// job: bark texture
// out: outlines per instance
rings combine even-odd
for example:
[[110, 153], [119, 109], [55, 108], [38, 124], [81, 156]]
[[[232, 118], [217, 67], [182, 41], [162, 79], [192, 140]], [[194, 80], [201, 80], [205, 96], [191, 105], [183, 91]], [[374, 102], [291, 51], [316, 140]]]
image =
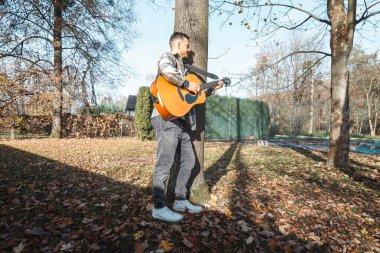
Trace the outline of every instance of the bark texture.
[[[191, 64], [204, 70], [207, 70], [208, 50], [208, 16], [209, 4], [208, 0], [194, 0], [190, 1], [186, 0], [176, 0], [175, 9], [175, 24], [174, 31], [186, 33], [190, 38], [190, 46], [193, 52], [185, 62]], [[205, 104], [196, 107], [197, 121], [197, 130], [191, 134], [193, 146], [196, 157], [196, 164], [189, 183], [187, 187], [192, 189], [189, 192], [191, 201], [198, 204], [203, 204], [207, 202], [210, 197], [208, 185], [206, 184], [204, 176], [204, 148], [205, 126]], [[178, 170], [179, 160], [176, 158], [176, 163], [172, 169]], [[171, 193], [173, 188], [169, 182], [169, 189]], [[173, 195], [169, 193], [169, 200], [173, 198]], [[206, 80], [205, 76], [200, 78]], [[171, 174], [175, 175], [178, 173], [173, 173]]]
[[331, 71], [331, 107], [330, 130], [330, 138], [328, 159], [327, 164], [332, 166], [344, 168], [349, 166], [349, 94], [349, 75], [347, 66], [350, 53], [352, 49], [355, 28], [356, 4], [356, 0], [348, 0], [347, 14], [345, 8], [345, 4], [343, 0], [328, 0], [328, 14], [331, 24], [331, 33], [330, 44], [332, 56]]

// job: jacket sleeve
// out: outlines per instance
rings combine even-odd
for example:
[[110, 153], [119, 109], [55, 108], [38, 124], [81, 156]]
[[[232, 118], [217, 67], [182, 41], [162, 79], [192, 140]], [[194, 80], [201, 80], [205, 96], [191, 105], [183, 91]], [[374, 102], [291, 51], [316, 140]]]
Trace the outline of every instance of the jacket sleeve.
[[181, 73], [177, 70], [176, 65], [176, 60], [175, 58], [172, 54], [168, 53], [164, 53], [160, 58], [158, 64], [158, 73], [162, 75], [167, 81], [175, 85], [180, 86], [181, 86], [185, 83], [185, 79]]

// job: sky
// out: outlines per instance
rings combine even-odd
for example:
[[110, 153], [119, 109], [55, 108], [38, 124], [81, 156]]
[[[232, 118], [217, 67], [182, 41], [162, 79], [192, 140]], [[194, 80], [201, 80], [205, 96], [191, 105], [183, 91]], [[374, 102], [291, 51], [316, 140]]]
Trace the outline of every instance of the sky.
[[[132, 74], [129, 79], [126, 79], [124, 85], [109, 94], [115, 99], [130, 95], [136, 95], [140, 86], [149, 86], [157, 72], [157, 62], [161, 54], [170, 51], [168, 40], [174, 29], [174, 1], [157, 1], [160, 5], [159, 7], [153, 4], [149, 4], [144, 0], [140, 0], [136, 2], [136, 17], [139, 19], [135, 25], [138, 36], [133, 42], [129, 50], [122, 53], [122, 63], [130, 68]], [[220, 77], [233, 77], [232, 74], [238, 74], [247, 73], [251, 67], [255, 65], [255, 55], [260, 54], [260, 47], [253, 46], [251, 31], [240, 25], [240, 19], [233, 20], [233, 25], [223, 24], [225, 20], [215, 15], [211, 15], [209, 22], [209, 50], [208, 71], [214, 73]], [[379, 43], [375, 43], [380, 40], [380, 33], [372, 34], [363, 34], [365, 38], [357, 34], [355, 36], [355, 44], [360, 44], [363, 48], [373, 52], [379, 49]], [[224, 88], [218, 91], [218, 95], [230, 95], [244, 98], [248, 96], [247, 91], [239, 86]], [[289, 39], [288, 35], [279, 33], [277, 36], [280, 40]], [[236, 79], [232, 78], [232, 84], [236, 83]]]
[[[122, 54], [122, 62], [131, 68], [134, 73], [125, 83], [124, 87], [118, 89], [118, 96], [136, 95], [140, 86], [149, 86], [157, 72], [157, 62], [161, 54], [170, 51], [169, 44], [169, 38], [173, 31], [174, 27], [174, 0], [171, 8], [169, 3], [165, 2], [165, 6], [169, 6], [168, 8], [158, 7], [152, 4], [146, 4], [146, 1], [138, 1], [136, 8], [136, 15], [140, 20], [136, 25], [139, 36], [134, 42], [130, 49]], [[242, 73], [247, 71], [249, 67], [254, 65], [254, 58], [258, 51], [254, 48], [246, 46], [250, 39], [250, 32], [245, 28], [239, 25], [233, 26], [226, 25], [222, 27], [222, 20], [212, 17], [209, 23], [209, 52], [208, 71], [222, 77], [230, 77], [230, 73]], [[217, 92], [221, 95], [229, 95], [230, 92], [236, 96], [246, 97], [245, 92], [236, 87], [232, 87], [227, 89], [223, 88]]]

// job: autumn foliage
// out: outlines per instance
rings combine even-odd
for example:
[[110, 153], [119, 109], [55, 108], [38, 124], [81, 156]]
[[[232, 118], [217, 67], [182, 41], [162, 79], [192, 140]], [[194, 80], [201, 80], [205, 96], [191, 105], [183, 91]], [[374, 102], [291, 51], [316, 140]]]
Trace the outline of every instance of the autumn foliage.
[[86, 139], [67, 139], [55, 140], [46, 138], [37, 140], [0, 141], [0, 252], [203, 252], [300, 252], [304, 253], [327, 252], [380, 252], [379, 190], [380, 184], [379, 157], [360, 154], [350, 154], [352, 167], [345, 170], [325, 166], [327, 154], [323, 152], [247, 144], [222, 142], [205, 143], [205, 179], [211, 191], [211, 197], [203, 213], [194, 215], [186, 213], [183, 222], [174, 224], [153, 220], [151, 214], [151, 179], [155, 162], [155, 143], [151, 141], [142, 142], [132, 138]]

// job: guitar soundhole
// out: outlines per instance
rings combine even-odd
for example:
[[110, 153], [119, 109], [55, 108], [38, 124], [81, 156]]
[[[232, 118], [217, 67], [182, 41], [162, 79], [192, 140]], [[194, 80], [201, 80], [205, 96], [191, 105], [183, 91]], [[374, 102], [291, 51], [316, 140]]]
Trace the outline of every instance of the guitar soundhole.
[[199, 95], [194, 95], [186, 94], [185, 97], [185, 99], [188, 104], [192, 104], [193, 103], [197, 100], [198, 96]]

